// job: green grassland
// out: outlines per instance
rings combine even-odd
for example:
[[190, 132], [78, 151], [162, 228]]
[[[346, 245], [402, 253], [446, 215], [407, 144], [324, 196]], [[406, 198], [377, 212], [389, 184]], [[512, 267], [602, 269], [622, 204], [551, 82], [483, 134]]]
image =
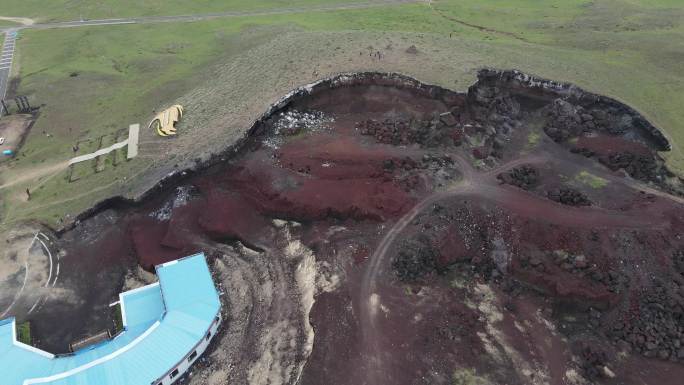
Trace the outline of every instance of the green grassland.
[[[103, 198], [117, 194], [133, 194], [142, 179], [150, 182], [195, 153], [215, 152], [233, 142], [268, 105], [294, 87], [333, 73], [362, 70], [396, 71], [451, 88], [465, 90], [473, 81], [478, 67], [515, 68], [544, 77], [575, 83], [591, 91], [612, 96], [634, 107], [670, 136], [674, 151], [665, 155], [673, 170], [684, 172], [684, 108], [684, 45], [684, 6], [675, 1], [599, 0], [439, 1], [362, 9], [221, 18], [208, 21], [21, 31], [14, 73], [20, 80], [18, 93], [30, 95], [32, 102], [42, 104], [41, 113], [18, 157], [0, 178], [6, 181], [27, 171], [73, 156], [72, 146], [76, 141], [110, 134], [137, 122], [145, 124], [159, 107], [178, 101], [187, 107], [180, 137], [149, 148], [142, 143], [159, 139], [146, 132], [141, 139], [141, 157], [97, 173], [85, 171], [79, 181], [70, 184], [63, 173], [33, 182], [31, 201], [18, 201], [25, 184], [0, 191], [2, 203], [0, 214], [5, 225], [32, 218], [55, 225], [67, 214], [74, 215]], [[125, 11], [132, 14], [156, 11], [161, 14], [188, 13], [181, 2], [140, 2]], [[239, 2], [193, 2], [193, 6], [208, 12], [233, 9], [229, 5], [256, 6]], [[383, 61], [367, 58], [368, 46], [384, 52]], [[39, 17], [68, 18], [50, 11], [50, 4]], [[410, 44], [418, 47], [418, 55], [405, 53]], [[16, 16], [37, 16], [18, 9]]]
[[347, 3], [372, 3], [374, 0], [263, 0], [255, 1], [233, 0], [195, 0], [191, 1], [179, 0], [53, 0], [49, 1], [37, 0], [3, 0], [0, 4], [2, 8], [2, 16], [27, 17], [43, 22], [102, 19], [147, 16], [167, 16], [248, 11], [261, 11], [276, 8], [306, 7]]

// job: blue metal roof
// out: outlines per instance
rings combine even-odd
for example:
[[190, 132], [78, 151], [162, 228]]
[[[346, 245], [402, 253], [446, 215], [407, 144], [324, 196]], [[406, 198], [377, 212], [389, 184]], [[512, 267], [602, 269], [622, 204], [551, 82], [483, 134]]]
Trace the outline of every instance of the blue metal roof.
[[2, 376], [2, 385], [50, 384], [55, 385], [149, 385], [164, 375], [187, 355], [205, 335], [220, 310], [220, 301], [203, 253], [157, 266], [158, 283], [120, 294], [125, 330], [112, 340], [77, 351], [73, 355], [58, 357], [16, 341], [14, 318], [0, 321], [0, 372]]

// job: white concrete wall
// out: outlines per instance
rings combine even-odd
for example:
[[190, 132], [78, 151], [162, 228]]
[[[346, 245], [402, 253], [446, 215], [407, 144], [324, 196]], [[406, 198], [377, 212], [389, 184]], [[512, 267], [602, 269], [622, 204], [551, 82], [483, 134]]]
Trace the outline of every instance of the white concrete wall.
[[[211, 334], [209, 338], [204, 338], [196, 345], [195, 349], [188, 352], [181, 362], [178, 363], [176, 367], [170, 369], [164, 377], [155, 383], [157, 385], [171, 385], [183, 376], [190, 368], [195, 361], [201, 357], [217, 333], [222, 320], [220, 310], [217, 316], [219, 320], [215, 320], [209, 330]], [[170, 377], [171, 372], [176, 369], [178, 369], [178, 374], [172, 380]], [[198, 354], [191, 360], [188, 359], [194, 350]]]

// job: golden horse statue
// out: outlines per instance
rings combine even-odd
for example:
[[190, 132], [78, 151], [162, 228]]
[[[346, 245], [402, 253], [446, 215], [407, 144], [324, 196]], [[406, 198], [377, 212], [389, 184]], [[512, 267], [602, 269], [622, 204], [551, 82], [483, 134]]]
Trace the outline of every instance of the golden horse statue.
[[183, 107], [180, 105], [174, 105], [158, 113], [155, 117], [149, 124], [149, 128], [155, 129], [159, 135], [164, 137], [169, 136], [176, 135], [176, 131], [175, 124], [182, 118], [183, 112]]

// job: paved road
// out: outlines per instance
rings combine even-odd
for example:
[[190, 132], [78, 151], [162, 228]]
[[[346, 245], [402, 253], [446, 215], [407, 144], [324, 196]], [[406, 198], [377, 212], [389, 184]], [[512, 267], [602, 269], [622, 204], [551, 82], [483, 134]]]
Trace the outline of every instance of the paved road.
[[[10, 74], [13, 57], [17, 30], [9, 30], [5, 32], [5, 37], [2, 51], [0, 51], [0, 99], [4, 99], [7, 89], [9, 74]], [[0, 109], [0, 117], [3, 113]]]
[[68, 22], [39, 23], [17, 27], [21, 29], [27, 28], [36, 29], [70, 28], [86, 26], [98, 26], [113, 25], [158, 23], [171, 22], [190, 22], [222, 18], [249, 16], [258, 16], [275, 15], [296, 13], [317, 12], [341, 10], [361, 9], [382, 6], [425, 2], [425, 0], [377, 0], [372, 2], [360, 3], [341, 3], [324, 6], [294, 7], [272, 9], [268, 9], [260, 11], [239, 11], [185, 15], [167, 16], [149, 16], [124, 18], [66, 21]]

